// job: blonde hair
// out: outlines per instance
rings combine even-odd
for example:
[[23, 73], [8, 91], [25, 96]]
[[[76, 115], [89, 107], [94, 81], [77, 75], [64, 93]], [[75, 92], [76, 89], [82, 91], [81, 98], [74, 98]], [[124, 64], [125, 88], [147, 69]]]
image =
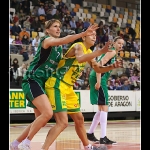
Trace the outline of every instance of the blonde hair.
[[[52, 24], [56, 22], [60, 24], [60, 27], [62, 25], [60, 21], [56, 19], [53, 19], [49, 20], [45, 22], [45, 29], [47, 29], [49, 29], [52, 25]], [[46, 30], [45, 31], [45, 35], [49, 35], [48, 34], [46, 31]]]

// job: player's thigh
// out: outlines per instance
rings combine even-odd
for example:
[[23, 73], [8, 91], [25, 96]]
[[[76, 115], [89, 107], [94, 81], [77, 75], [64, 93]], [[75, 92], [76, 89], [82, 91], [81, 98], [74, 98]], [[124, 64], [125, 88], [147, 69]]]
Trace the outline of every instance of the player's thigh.
[[68, 114], [80, 112], [80, 103], [79, 99], [77, 95], [73, 89], [72, 87], [70, 88], [68, 88], [67, 91], [68, 94], [66, 96], [66, 101]]
[[52, 107], [54, 113], [67, 111], [66, 100], [66, 96], [65, 92], [63, 92], [65, 88], [65, 85], [61, 85], [65, 83], [63, 83], [59, 80], [55, 78], [52, 77], [48, 79], [45, 84], [45, 90], [47, 95]]

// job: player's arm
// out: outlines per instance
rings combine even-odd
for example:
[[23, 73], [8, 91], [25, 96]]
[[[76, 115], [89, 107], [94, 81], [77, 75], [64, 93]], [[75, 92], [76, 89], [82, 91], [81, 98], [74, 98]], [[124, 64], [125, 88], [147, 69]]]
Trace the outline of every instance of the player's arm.
[[101, 66], [105, 65], [108, 61], [116, 55], [116, 51], [114, 50], [110, 52], [107, 52], [103, 58], [99, 61], [99, 63]]
[[106, 66], [102, 66], [102, 64], [100, 65], [101, 64], [95, 61], [97, 60], [93, 59], [92, 59], [90, 63], [89, 61], [89, 63], [93, 69], [94, 69], [96, 73], [103, 73], [107, 72], [116, 68], [118, 68], [122, 67], [122, 61], [118, 60], [113, 63], [113, 64]]
[[98, 90], [99, 90], [101, 83], [101, 73], [96, 73], [96, 79], [97, 81], [95, 85], [95, 89]]
[[80, 63], [92, 60], [92, 59], [97, 57], [98, 56], [111, 51], [110, 49], [109, 51], [109, 46], [111, 43], [112, 42], [107, 42], [107, 44], [100, 50], [95, 51], [91, 53], [85, 54], [83, 53], [83, 49], [81, 45], [80, 44], [76, 44], [74, 47], [75, 54], [76, 58], [78, 61]]
[[94, 32], [97, 28], [98, 29], [97, 25], [91, 25], [93, 26], [89, 26], [88, 29], [84, 32], [80, 32], [82, 33], [72, 35], [68, 35], [62, 38], [57, 38], [51, 37], [47, 38], [44, 40], [44, 44], [43, 46], [45, 49], [51, 46], [55, 46], [67, 44], [76, 40], [82, 37], [91, 35], [92, 33], [93, 35], [93, 30]]

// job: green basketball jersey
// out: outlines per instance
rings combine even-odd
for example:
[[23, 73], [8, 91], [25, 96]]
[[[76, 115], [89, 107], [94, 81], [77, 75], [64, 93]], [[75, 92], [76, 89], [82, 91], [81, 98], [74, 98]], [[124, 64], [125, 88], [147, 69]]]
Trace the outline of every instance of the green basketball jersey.
[[[112, 71], [112, 70], [109, 71], [101, 74], [101, 80], [106, 80], [107, 81]], [[116, 59], [116, 55], [110, 59], [104, 66], [106, 66], [114, 63]], [[93, 68], [90, 73], [90, 76], [92, 76], [96, 78], [96, 73]], [[99, 56], [97, 62], [98, 62], [106, 55], [104, 54], [103, 54]], [[111, 49], [114, 50], [116, 49]]]
[[60, 46], [56, 47], [58, 46], [49, 47], [48, 49], [44, 49], [42, 46], [42, 42], [44, 39], [49, 37], [50, 36], [45, 36], [43, 37], [42, 37], [38, 46], [38, 49], [36, 54], [27, 71], [25, 77], [24, 75], [23, 81], [26, 81], [28, 78], [37, 80], [42, 83], [45, 83], [48, 78], [48, 76], [49, 78], [54, 70], [55, 72], [56, 66], [57, 68], [58, 63], [62, 57], [63, 55], [62, 51], [62, 47]]

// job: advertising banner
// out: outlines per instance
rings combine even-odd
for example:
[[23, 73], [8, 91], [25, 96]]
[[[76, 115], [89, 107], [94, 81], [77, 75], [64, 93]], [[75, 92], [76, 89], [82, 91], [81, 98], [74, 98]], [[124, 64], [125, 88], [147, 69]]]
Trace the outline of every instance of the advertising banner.
[[[108, 91], [109, 95], [109, 112], [114, 112], [121, 111], [119, 112], [128, 111], [135, 111], [135, 91]], [[94, 112], [96, 112], [98, 108], [96, 107], [98, 106], [94, 105]]]
[[[119, 112], [128, 111], [140, 111], [141, 105], [140, 91], [109, 91], [109, 112], [116, 112], [121, 111]], [[33, 109], [27, 106], [26, 106], [28, 101], [27, 101], [23, 92], [21, 89], [10, 89], [9, 94], [9, 106], [10, 114], [14, 114], [19, 113], [19, 114], [26, 113], [33, 113]], [[81, 108], [81, 112], [96, 112], [98, 109], [97, 105], [91, 105], [90, 102], [90, 91], [88, 90], [75, 90], [76, 95], [77, 94]]]

